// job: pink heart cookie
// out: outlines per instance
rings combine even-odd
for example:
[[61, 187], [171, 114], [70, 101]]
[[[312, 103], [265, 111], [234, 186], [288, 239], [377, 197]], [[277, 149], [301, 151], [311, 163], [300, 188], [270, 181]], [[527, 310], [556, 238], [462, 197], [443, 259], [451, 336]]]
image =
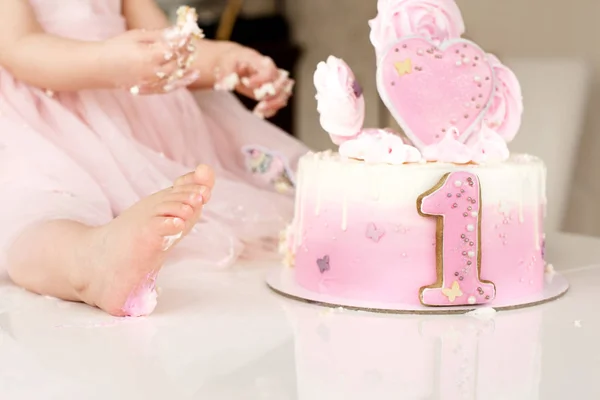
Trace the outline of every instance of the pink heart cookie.
[[471, 41], [460, 39], [446, 41], [438, 46], [423, 38], [412, 37], [400, 39], [383, 54], [377, 73], [377, 84], [379, 93], [383, 101], [412, 143], [421, 150], [426, 146], [441, 141], [448, 130], [454, 127], [460, 132], [459, 140], [463, 143], [478, 125], [490, 104], [495, 86], [495, 76], [484, 51]]

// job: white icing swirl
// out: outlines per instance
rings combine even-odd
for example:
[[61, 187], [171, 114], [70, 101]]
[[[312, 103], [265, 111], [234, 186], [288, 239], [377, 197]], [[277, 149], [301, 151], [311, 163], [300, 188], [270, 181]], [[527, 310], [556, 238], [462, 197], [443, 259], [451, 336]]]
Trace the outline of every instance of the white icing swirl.
[[459, 133], [456, 128], [451, 128], [440, 142], [427, 146], [423, 151], [423, 156], [427, 161], [436, 162], [444, 162], [458, 164], [474, 163], [479, 164], [504, 161], [509, 158], [509, 151], [506, 142], [499, 135], [484, 124], [483, 123], [481, 129], [470, 137], [466, 144], [458, 141]]
[[365, 99], [352, 71], [343, 60], [330, 56], [326, 62], [319, 63], [314, 75], [314, 84], [316, 89], [317, 109], [320, 115], [320, 123], [324, 130], [329, 133], [333, 142], [338, 145], [351, 138], [356, 137], [362, 129], [365, 115]]
[[466, 145], [457, 140], [459, 133], [456, 128], [451, 128], [440, 142], [429, 145], [423, 149], [423, 157], [428, 161], [432, 161], [445, 162], [459, 164], [466, 164], [472, 161], [472, 150]]
[[387, 130], [375, 129], [368, 129], [361, 132], [356, 138], [348, 140], [340, 145], [339, 151], [340, 155], [346, 158], [361, 160], [370, 163], [402, 164], [407, 163], [413, 163], [421, 161], [421, 154], [415, 147], [405, 144], [399, 136]]
[[485, 124], [483, 124], [480, 132], [472, 136], [467, 142], [467, 144], [471, 150], [472, 154], [471, 158], [473, 162], [479, 164], [504, 161], [509, 158], [510, 152], [504, 139]]

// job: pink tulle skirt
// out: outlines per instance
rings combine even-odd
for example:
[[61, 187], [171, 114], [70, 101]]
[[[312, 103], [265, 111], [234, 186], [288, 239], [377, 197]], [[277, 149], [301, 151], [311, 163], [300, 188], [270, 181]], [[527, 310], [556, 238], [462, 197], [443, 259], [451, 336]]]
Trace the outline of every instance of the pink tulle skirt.
[[297, 159], [306, 151], [305, 147], [275, 127], [251, 114], [231, 94], [211, 91], [199, 92], [194, 96], [185, 90], [163, 95], [134, 97], [125, 90], [84, 91], [76, 93], [58, 93], [52, 97], [42, 90], [27, 86], [0, 69], [0, 242], [2, 256], [19, 233], [33, 224], [54, 219], [70, 219], [94, 226], [104, 224], [144, 197], [172, 185], [173, 179], [192, 170], [201, 162], [215, 168], [217, 180], [212, 199], [206, 208], [203, 219], [182, 242], [176, 254], [181, 257], [194, 257], [200, 265], [227, 266], [243, 254], [253, 257], [272, 249], [279, 232], [291, 217], [293, 200], [291, 196], [277, 193], [271, 184], [249, 168], [243, 149], [249, 146], [274, 150], [293, 171]]

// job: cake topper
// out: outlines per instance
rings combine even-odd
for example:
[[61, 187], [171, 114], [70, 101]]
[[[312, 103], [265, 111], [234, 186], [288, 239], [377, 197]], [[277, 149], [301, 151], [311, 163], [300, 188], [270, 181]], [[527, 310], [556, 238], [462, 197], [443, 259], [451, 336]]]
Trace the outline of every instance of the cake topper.
[[365, 102], [362, 89], [356, 79], [354, 74], [347, 64], [342, 60], [331, 55], [326, 62], [320, 62], [314, 74], [314, 84], [316, 89], [317, 109], [320, 114], [320, 122], [324, 130], [328, 132], [333, 142], [338, 145], [349, 139], [356, 137], [362, 129], [365, 116]]
[[464, 142], [481, 124], [486, 111], [491, 103], [495, 87], [493, 68], [486, 59], [485, 53], [474, 43], [461, 39], [446, 41], [439, 45], [421, 37], [401, 38], [382, 55], [377, 73], [377, 84], [380, 96], [406, 135], [415, 146], [420, 149], [441, 141], [450, 129], [457, 129], [460, 134], [457, 140]]
[[371, 29], [370, 38], [371, 42], [375, 48], [378, 60], [387, 48], [400, 38], [410, 36], [419, 36], [438, 44], [446, 40], [460, 38], [464, 32], [465, 28], [461, 13], [454, 0], [379, 0], [377, 5], [378, 11], [377, 17], [368, 22]]
[[[436, 152], [447, 154], [449, 140], [447, 134], [453, 128], [460, 133], [454, 139], [464, 144], [471, 149], [470, 163], [504, 161], [509, 155], [506, 144], [514, 138], [520, 128], [523, 106], [520, 86], [516, 76], [494, 56], [486, 53], [473, 42], [460, 38], [464, 30], [464, 23], [454, 0], [378, 0], [378, 16], [370, 21], [372, 42], [378, 56], [377, 86], [381, 98], [413, 145], [431, 156], [436, 145], [446, 147]], [[448, 157], [444, 159], [425, 157], [430, 161], [455, 162]], [[464, 153], [461, 146], [455, 146], [459, 150]]]
[[373, 163], [403, 164], [409, 162], [417, 162], [421, 160], [421, 155], [417, 149], [404, 143], [401, 137], [391, 130], [375, 129], [364, 129], [363, 125], [365, 117], [365, 102], [362, 89], [351, 69], [343, 60], [330, 56], [327, 61], [319, 63], [314, 75], [314, 82], [316, 90], [317, 108], [320, 115], [320, 123], [324, 130], [329, 133], [333, 143], [340, 146], [339, 151], [343, 157]]
[[509, 157], [508, 143], [514, 138], [520, 128], [523, 106], [520, 86], [516, 76], [493, 55], [488, 54], [473, 42], [459, 37], [465, 32], [461, 14], [454, 0], [378, 0], [378, 16], [370, 21], [372, 43], [377, 53], [377, 86], [380, 97], [403, 131], [406, 141], [398, 134], [389, 130], [363, 128], [365, 116], [365, 101], [362, 89], [350, 67], [342, 60], [332, 56], [318, 65], [314, 76], [318, 112], [323, 129], [328, 132], [333, 142], [339, 146], [342, 157], [374, 163], [400, 164], [423, 161], [462, 164], [473, 163], [477, 164], [504, 161]]

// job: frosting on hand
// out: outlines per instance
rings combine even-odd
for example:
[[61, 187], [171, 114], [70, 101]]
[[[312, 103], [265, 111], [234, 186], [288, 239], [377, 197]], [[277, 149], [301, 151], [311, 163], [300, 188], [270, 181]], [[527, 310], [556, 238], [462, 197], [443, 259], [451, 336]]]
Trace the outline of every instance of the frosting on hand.
[[187, 6], [180, 6], [177, 11], [177, 19], [176, 26], [179, 30], [181, 35], [185, 37], [195, 37], [199, 39], [205, 38], [202, 29], [199, 28], [198, 22], [198, 15], [195, 9]]
[[420, 153], [415, 147], [405, 144], [401, 138], [388, 130], [374, 129], [368, 129], [363, 131], [355, 138], [346, 141], [340, 145], [339, 150], [340, 155], [346, 158], [361, 160], [370, 163], [376, 163], [399, 164], [420, 162], [422, 158]]
[[509, 150], [505, 141], [502, 137], [491, 129], [486, 124], [482, 124], [480, 132], [472, 136], [467, 143], [472, 152], [472, 161], [478, 164], [504, 161], [508, 159], [510, 154]]
[[326, 62], [319, 63], [314, 75], [314, 84], [316, 89], [317, 109], [320, 115], [320, 123], [324, 130], [328, 132], [333, 142], [338, 145], [349, 139], [356, 137], [363, 127], [365, 112], [365, 102], [361, 87], [357, 82], [353, 72], [343, 60], [330, 56]]
[[503, 138], [506, 142], [510, 142], [517, 134], [521, 124], [521, 119], [523, 111], [523, 102], [521, 88], [518, 80], [514, 73], [507, 67], [502, 64], [494, 55], [488, 54], [488, 60], [494, 71], [496, 82], [496, 89], [490, 106], [486, 113], [485, 120], [486, 124]]
[[435, 161], [459, 164], [465, 164], [472, 161], [472, 150], [466, 145], [460, 142], [458, 138], [460, 135], [457, 129], [453, 128], [449, 130], [441, 141], [427, 146], [423, 150], [423, 157], [428, 161]]
[[402, 37], [409, 36], [420, 36], [439, 44], [443, 40], [458, 38], [464, 33], [465, 28], [461, 13], [454, 0], [378, 0], [378, 13], [375, 19], [368, 21], [371, 28], [370, 39], [376, 51], [378, 59], [390, 44]]

